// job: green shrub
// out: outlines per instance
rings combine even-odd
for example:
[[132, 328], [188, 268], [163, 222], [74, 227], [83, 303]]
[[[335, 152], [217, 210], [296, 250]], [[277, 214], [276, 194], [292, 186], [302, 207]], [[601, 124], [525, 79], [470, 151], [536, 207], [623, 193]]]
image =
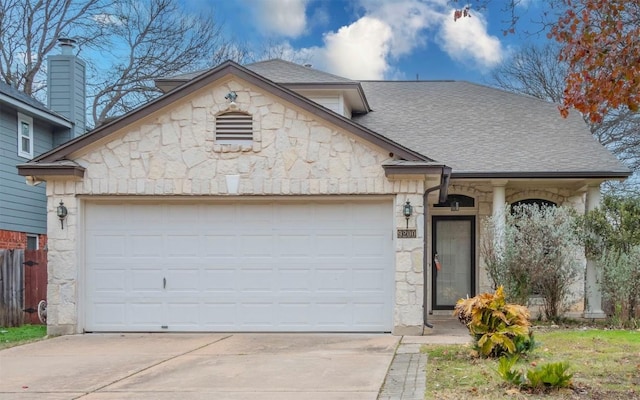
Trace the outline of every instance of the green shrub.
[[576, 257], [577, 246], [579, 237], [576, 231], [577, 219], [574, 211], [567, 207], [543, 207], [533, 204], [505, 208], [504, 214], [491, 217], [483, 221], [480, 245], [480, 253], [486, 265], [488, 276], [495, 287], [502, 286], [506, 289], [509, 301], [524, 305], [528, 304], [531, 296], [537, 294], [542, 298], [545, 317], [549, 320], [557, 320], [572, 302], [572, 286], [580, 276], [580, 266]]
[[498, 375], [504, 380], [514, 386], [521, 387], [525, 382], [524, 374], [520, 371], [513, 368], [518, 360], [518, 356], [504, 356], [499, 359], [498, 364]]
[[519, 305], [506, 303], [503, 288], [499, 287], [494, 294], [484, 293], [469, 299], [460, 299], [455, 306], [454, 313], [462, 323], [466, 325], [474, 339], [476, 348], [482, 357], [499, 357], [505, 354], [519, 354], [528, 352], [533, 346], [533, 334], [530, 329], [530, 315], [527, 308]]
[[565, 362], [555, 362], [541, 365], [527, 371], [526, 375], [527, 381], [525, 385], [534, 391], [545, 391], [553, 388], [554, 389], [564, 388], [570, 386], [573, 374], [566, 373], [570, 365]]
[[521, 389], [525, 389], [535, 392], [544, 392], [553, 389], [565, 388], [570, 386], [573, 375], [567, 372], [569, 368], [569, 364], [565, 362], [550, 363], [537, 366], [524, 372], [514, 367], [518, 360], [518, 356], [513, 357], [502, 357], [499, 359], [497, 372], [500, 377], [508, 383]]

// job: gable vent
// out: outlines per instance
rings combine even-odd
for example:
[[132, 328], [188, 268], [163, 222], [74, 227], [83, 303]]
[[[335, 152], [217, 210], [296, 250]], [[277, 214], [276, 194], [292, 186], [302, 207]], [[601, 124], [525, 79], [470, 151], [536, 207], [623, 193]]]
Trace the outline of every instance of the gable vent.
[[250, 115], [239, 112], [230, 112], [224, 114], [218, 115], [216, 119], [216, 141], [226, 142], [249, 141], [253, 140], [253, 123], [252, 116]]

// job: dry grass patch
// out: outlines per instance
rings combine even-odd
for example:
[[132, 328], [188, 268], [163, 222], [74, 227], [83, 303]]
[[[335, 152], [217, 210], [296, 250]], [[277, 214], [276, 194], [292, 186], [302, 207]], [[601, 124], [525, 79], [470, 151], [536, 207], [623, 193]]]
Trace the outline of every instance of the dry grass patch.
[[626, 399], [640, 399], [640, 331], [609, 330], [553, 329], [535, 331], [537, 347], [530, 355], [521, 359], [517, 367], [524, 369], [545, 363], [567, 361], [570, 365], [569, 372], [574, 374], [571, 388], [543, 394], [536, 394], [521, 392], [503, 381], [497, 374], [497, 361], [493, 359], [484, 359], [475, 357], [471, 345], [457, 345], [443, 346], [427, 345], [422, 348], [429, 356], [427, 364], [427, 384], [426, 399], [529, 399]]

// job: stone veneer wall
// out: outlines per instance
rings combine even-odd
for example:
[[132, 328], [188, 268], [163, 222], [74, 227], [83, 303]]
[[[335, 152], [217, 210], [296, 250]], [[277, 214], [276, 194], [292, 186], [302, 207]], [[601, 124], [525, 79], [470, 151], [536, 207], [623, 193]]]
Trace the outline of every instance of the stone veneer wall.
[[[405, 226], [402, 207], [406, 200], [410, 200], [416, 210], [410, 222], [414, 228], [422, 213], [423, 178], [388, 180], [381, 165], [389, 159], [389, 152], [375, 147], [350, 134], [318, 121], [311, 115], [238, 80], [231, 80], [213, 87], [202, 89], [170, 107], [134, 124], [73, 158], [86, 169], [84, 179], [76, 181], [51, 179], [47, 183], [49, 225], [49, 274], [48, 307], [49, 334], [66, 334], [82, 331], [82, 284], [84, 277], [82, 266], [82, 202], [78, 196], [131, 195], [153, 198], [170, 195], [189, 196], [222, 196], [230, 194], [226, 182], [227, 175], [239, 175], [238, 196], [338, 195], [386, 195], [394, 199], [397, 227]], [[394, 334], [422, 334], [423, 257], [422, 238], [396, 240], [395, 277]], [[252, 145], [218, 145], [214, 139], [215, 116], [228, 110], [247, 112], [253, 116], [254, 138]], [[64, 230], [60, 229], [54, 209], [62, 199], [69, 211]], [[230, 110], [225, 96], [231, 89], [238, 94], [236, 109]]]

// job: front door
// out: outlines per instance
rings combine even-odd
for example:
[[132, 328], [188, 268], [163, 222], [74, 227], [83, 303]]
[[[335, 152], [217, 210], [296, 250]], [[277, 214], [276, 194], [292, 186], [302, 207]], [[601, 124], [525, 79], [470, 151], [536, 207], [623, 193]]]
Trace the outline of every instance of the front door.
[[475, 216], [433, 216], [432, 252], [432, 281], [433, 285], [432, 292], [432, 308], [436, 310], [453, 309], [458, 299], [475, 296]]

